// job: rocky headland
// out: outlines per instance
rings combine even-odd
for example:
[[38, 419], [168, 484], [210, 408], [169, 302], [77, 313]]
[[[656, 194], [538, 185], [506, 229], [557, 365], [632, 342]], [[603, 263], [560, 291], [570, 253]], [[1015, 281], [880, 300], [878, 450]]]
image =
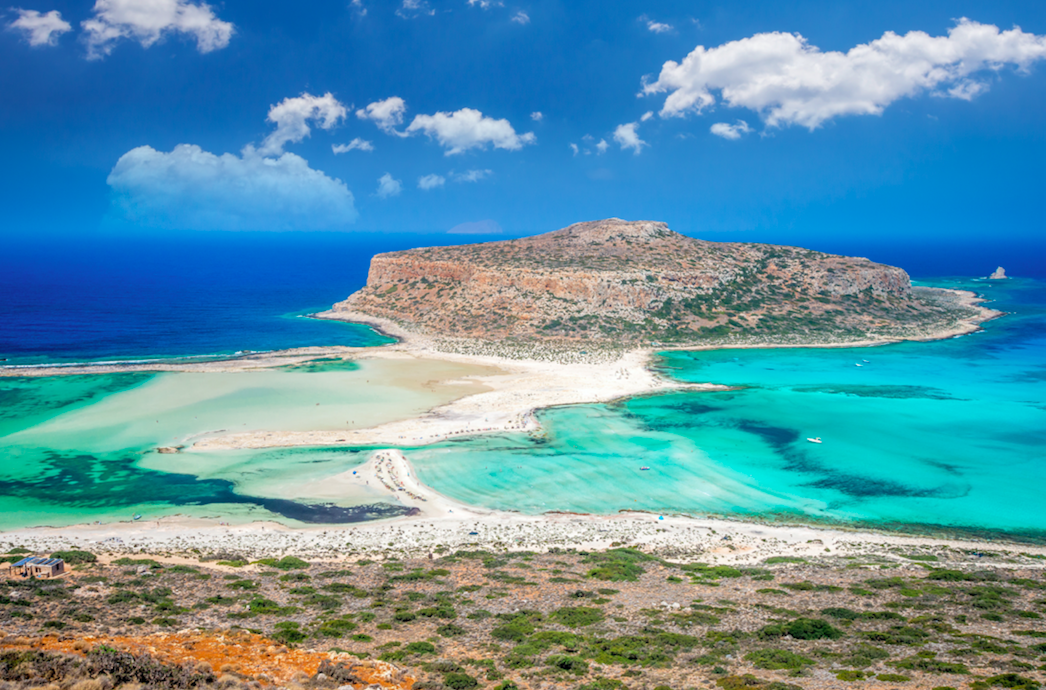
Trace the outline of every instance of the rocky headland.
[[835, 255], [794, 247], [763, 244], [710, 242], [681, 235], [659, 222], [610, 219], [575, 224], [557, 231], [520, 239], [462, 246], [423, 248], [375, 255], [365, 287], [334, 307], [329, 317], [370, 317], [391, 322], [412, 335], [504, 342], [625, 347], [688, 346], [733, 342], [765, 343], [836, 342], [921, 338], [985, 315], [950, 291], [913, 287], [906, 271], [865, 259]]

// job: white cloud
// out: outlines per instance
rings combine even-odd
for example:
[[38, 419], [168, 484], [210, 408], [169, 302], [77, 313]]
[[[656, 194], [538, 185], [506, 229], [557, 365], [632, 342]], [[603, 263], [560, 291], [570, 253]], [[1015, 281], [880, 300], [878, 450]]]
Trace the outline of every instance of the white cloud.
[[362, 0], [351, 0], [350, 5], [354, 10], [360, 17], [366, 16], [368, 10], [363, 4]]
[[652, 111], [646, 111], [640, 118], [640, 122], [645, 122], [652, 118], [654, 114], [653, 113]]
[[503, 231], [500, 225], [494, 220], [487, 219], [481, 221], [461, 223], [448, 230], [448, 234], [502, 234]]
[[735, 140], [740, 139], [742, 135], [752, 131], [747, 122], [741, 120], [737, 120], [736, 124], [732, 125], [725, 123], [715, 123], [710, 128], [711, 133], [717, 136], [730, 140]]
[[689, 112], [700, 112], [716, 103], [715, 90], [726, 106], [747, 108], [760, 113], [769, 127], [797, 124], [813, 130], [829, 119], [843, 115], [877, 115], [898, 99], [942, 88], [952, 97], [969, 99], [987, 87], [971, 77], [978, 72], [997, 71], [1010, 63], [1025, 71], [1033, 62], [1046, 58], [1046, 38], [1014, 29], [1000, 32], [997, 26], [982, 24], [963, 18], [944, 36], [933, 37], [916, 30], [902, 36], [890, 31], [870, 43], [857, 45], [846, 53], [821, 50], [796, 33], [763, 33], [708, 49], [698, 45], [681, 63], [665, 62], [655, 83], [644, 83], [643, 94], [668, 93], [660, 113], [662, 117], [681, 116]]
[[418, 186], [420, 189], [427, 190], [442, 186], [445, 184], [446, 180], [444, 177], [436, 174], [430, 174], [418, 178]]
[[476, 182], [492, 175], [492, 171], [488, 169], [476, 169], [472, 170], [469, 170], [463, 173], [454, 174], [453, 178], [455, 182]]
[[651, 20], [647, 20], [647, 26], [648, 30], [654, 33], [663, 33], [672, 31], [673, 27], [669, 24], [661, 23]]
[[390, 134], [400, 134], [395, 131], [395, 127], [401, 125], [403, 121], [403, 116], [406, 109], [405, 102], [402, 98], [393, 96], [387, 99], [371, 103], [364, 108], [356, 111], [357, 118], [373, 121], [382, 130]]
[[85, 33], [89, 59], [98, 59], [110, 53], [118, 39], [125, 38], [136, 40], [144, 47], [149, 47], [171, 32], [191, 35], [195, 38], [199, 52], [204, 53], [227, 47], [234, 30], [233, 24], [218, 19], [207, 3], [194, 4], [185, 0], [97, 0], [94, 6], [94, 17], [81, 23]]
[[615, 129], [613, 137], [615, 141], [620, 144], [621, 150], [632, 149], [635, 155], [639, 154], [643, 146], [648, 146], [646, 142], [640, 139], [636, 131], [638, 126], [638, 122], [634, 122], [620, 125]]
[[530, 23], [530, 18], [527, 13], [521, 10], [516, 13], [510, 20], [521, 25], [525, 25]]
[[431, 16], [435, 14], [435, 10], [431, 8], [427, 0], [402, 0], [402, 4], [395, 12], [397, 16], [406, 19], [410, 19], [422, 16]]
[[598, 154], [604, 154], [609, 147], [609, 145], [605, 139], [601, 139], [595, 146]]
[[530, 116], [533, 121], [538, 122], [542, 121], [544, 117], [543, 113], [539, 111], [533, 111]]
[[310, 168], [306, 160], [288, 152], [277, 158], [266, 158], [248, 146], [241, 157], [228, 153], [218, 156], [195, 145], [180, 144], [167, 154], [145, 145], [134, 149], [120, 157], [107, 179], [113, 195], [109, 221], [147, 228], [214, 230], [340, 230], [357, 219], [353, 195], [343, 182]]
[[479, 111], [468, 107], [451, 113], [438, 112], [433, 115], [417, 115], [405, 132], [411, 134], [422, 132], [435, 139], [446, 149], [445, 155], [454, 155], [473, 148], [485, 148], [489, 143], [495, 148], [510, 150], [517, 150], [536, 141], [534, 133], [517, 134], [507, 119], [498, 120], [485, 116]]
[[391, 173], [385, 173], [378, 179], [379, 185], [376, 195], [380, 198], [387, 198], [399, 195], [402, 190], [401, 182], [392, 177]]
[[573, 156], [577, 156], [579, 152], [579, 147], [574, 143], [570, 143], [569, 145], [573, 153]]
[[276, 155], [282, 153], [284, 144], [300, 142], [310, 134], [309, 121], [313, 122], [321, 128], [329, 130], [348, 114], [348, 109], [329, 92], [320, 97], [305, 93], [298, 97], [288, 97], [278, 104], [270, 107], [267, 120], [276, 125], [276, 129], [264, 141], [260, 149], [261, 154]]
[[9, 29], [21, 31], [31, 46], [56, 46], [60, 35], [71, 30], [71, 25], [62, 19], [59, 11], [53, 10], [43, 14], [37, 11], [16, 8], [13, 10], [20, 14], [18, 18], [8, 24]]
[[357, 137], [352, 140], [347, 144], [332, 145], [332, 150], [334, 154], [340, 154], [349, 152], [353, 150], [369, 151], [373, 151], [374, 147], [371, 142]]
[[468, 0], [468, 6], [472, 7], [477, 6], [485, 10], [491, 7], [503, 7], [503, 3], [498, 0]]

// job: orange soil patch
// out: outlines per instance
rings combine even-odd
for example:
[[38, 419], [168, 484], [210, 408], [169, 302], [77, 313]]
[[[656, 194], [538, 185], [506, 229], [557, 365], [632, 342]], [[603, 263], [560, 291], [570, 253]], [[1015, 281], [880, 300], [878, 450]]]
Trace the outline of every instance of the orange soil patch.
[[367, 684], [378, 684], [390, 690], [408, 690], [415, 680], [387, 662], [362, 660], [348, 654], [320, 652], [296, 649], [292, 650], [262, 636], [245, 632], [206, 633], [202, 632], [177, 632], [137, 637], [88, 635], [78, 638], [62, 638], [52, 635], [29, 639], [23, 638], [0, 643], [0, 649], [32, 649], [82, 655], [89, 649], [102, 644], [137, 655], [148, 654], [164, 662], [174, 664], [206, 662], [218, 675], [224, 670], [265, 682], [286, 682], [299, 674], [314, 675], [323, 661], [342, 662]]

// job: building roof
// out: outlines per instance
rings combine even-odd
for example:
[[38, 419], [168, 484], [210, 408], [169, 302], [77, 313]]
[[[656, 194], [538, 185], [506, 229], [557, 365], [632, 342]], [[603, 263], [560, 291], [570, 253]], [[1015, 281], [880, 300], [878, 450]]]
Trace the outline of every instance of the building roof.
[[49, 566], [53, 566], [64, 562], [63, 559], [42, 557], [26, 557], [14, 563], [11, 567], [22, 567], [32, 565]]

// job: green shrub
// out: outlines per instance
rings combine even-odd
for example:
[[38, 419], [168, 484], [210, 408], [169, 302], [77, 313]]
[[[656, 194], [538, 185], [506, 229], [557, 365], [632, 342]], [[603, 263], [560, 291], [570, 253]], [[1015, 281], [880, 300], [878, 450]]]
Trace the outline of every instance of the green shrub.
[[646, 571], [638, 563], [656, 559], [635, 549], [621, 548], [599, 553], [590, 554], [582, 561], [596, 566], [588, 571], [587, 576], [597, 579], [612, 581], [635, 581]]
[[468, 631], [466, 629], [454, 624], [446, 624], [436, 628], [436, 633], [444, 637], [453, 637], [465, 635]]
[[287, 645], [295, 645], [305, 640], [307, 636], [304, 632], [294, 629], [282, 629], [277, 631], [271, 636], [273, 640], [280, 642]]
[[1040, 687], [1040, 683], [1032, 679], [1013, 673], [1005, 673], [986, 678], [982, 680], [974, 681], [971, 685], [972, 690], [984, 690], [990, 687], [997, 687], [1008, 688], [1018, 690], [1036, 690]]
[[864, 679], [866, 675], [863, 671], [857, 670], [844, 670], [837, 673], [835, 677], [839, 680], [848, 681], [859, 681]]
[[771, 639], [788, 635], [795, 639], [805, 640], [830, 639], [835, 640], [843, 636], [843, 632], [832, 626], [826, 621], [819, 619], [800, 618], [784, 623], [778, 623], [767, 625], [757, 633], [762, 639]]
[[956, 663], [940, 661], [928, 656], [923, 656], [923, 654], [932, 654], [928, 652], [890, 663], [890, 665], [899, 669], [920, 671], [925, 673], [936, 674], [948, 673], [953, 674], [967, 674], [968, 670], [966, 666], [960, 663]]
[[51, 558], [58, 558], [63, 560], [70, 565], [76, 565], [97, 562], [97, 558], [94, 554], [87, 551], [79, 550], [67, 550], [55, 552], [51, 554]]
[[434, 654], [436, 650], [435, 646], [428, 642], [411, 642], [402, 649], [409, 654]]
[[393, 619], [398, 622], [410, 622], [416, 620], [417, 616], [413, 611], [405, 610], [402, 610], [394, 612]]
[[602, 610], [598, 608], [581, 606], [583, 607], [567, 607], [561, 608], [553, 612], [549, 618], [568, 627], [574, 628], [587, 626], [600, 622], [605, 618]]
[[579, 657], [566, 655], [551, 655], [546, 660], [546, 664], [555, 668], [572, 673], [576, 675], [584, 675], [588, 670], [588, 664]]
[[827, 616], [844, 620], [856, 620], [860, 615], [859, 613], [848, 608], [830, 607], [821, 610], [821, 613]]
[[778, 670], [782, 669], [797, 670], [804, 666], [814, 664], [813, 660], [783, 649], [764, 649], [748, 653], [744, 658], [752, 663], [757, 668], [769, 670]]
[[448, 603], [441, 603], [434, 607], [428, 607], [420, 609], [417, 613], [421, 616], [426, 617], [436, 617], [446, 619], [454, 619], [458, 616], [453, 606]]
[[454, 690], [468, 690], [477, 687], [479, 683], [474, 677], [462, 672], [450, 672], [445, 675], [443, 681], [445, 686]]
[[357, 626], [354, 622], [341, 618], [324, 621], [316, 629], [317, 635], [334, 638], [341, 638], [344, 634], [356, 630]]
[[589, 683], [584, 684], [578, 687], [578, 690], [628, 690], [622, 681], [615, 679], [609, 679], [600, 677]]
[[802, 690], [799, 686], [778, 681], [771, 681], [760, 679], [750, 674], [746, 674], [742, 676], [728, 675], [716, 681], [722, 690]]
[[123, 557], [112, 562], [112, 565], [119, 566], [146, 566], [150, 568], [160, 568], [163, 566], [160, 563], [152, 559], [134, 559], [126, 557]]
[[286, 556], [280, 559], [268, 558], [257, 560], [254, 563], [276, 568], [282, 570], [289, 570], [306, 569], [309, 567], [309, 563], [299, 558], [292, 556]]
[[922, 645], [930, 634], [921, 629], [908, 626], [893, 626], [886, 631], [872, 631], [860, 633], [864, 638], [874, 642], [893, 645], [900, 645], [917, 646]]
[[910, 677], [898, 674], [887, 673], [877, 674], [876, 679], [887, 682], [906, 682], [911, 680]]

